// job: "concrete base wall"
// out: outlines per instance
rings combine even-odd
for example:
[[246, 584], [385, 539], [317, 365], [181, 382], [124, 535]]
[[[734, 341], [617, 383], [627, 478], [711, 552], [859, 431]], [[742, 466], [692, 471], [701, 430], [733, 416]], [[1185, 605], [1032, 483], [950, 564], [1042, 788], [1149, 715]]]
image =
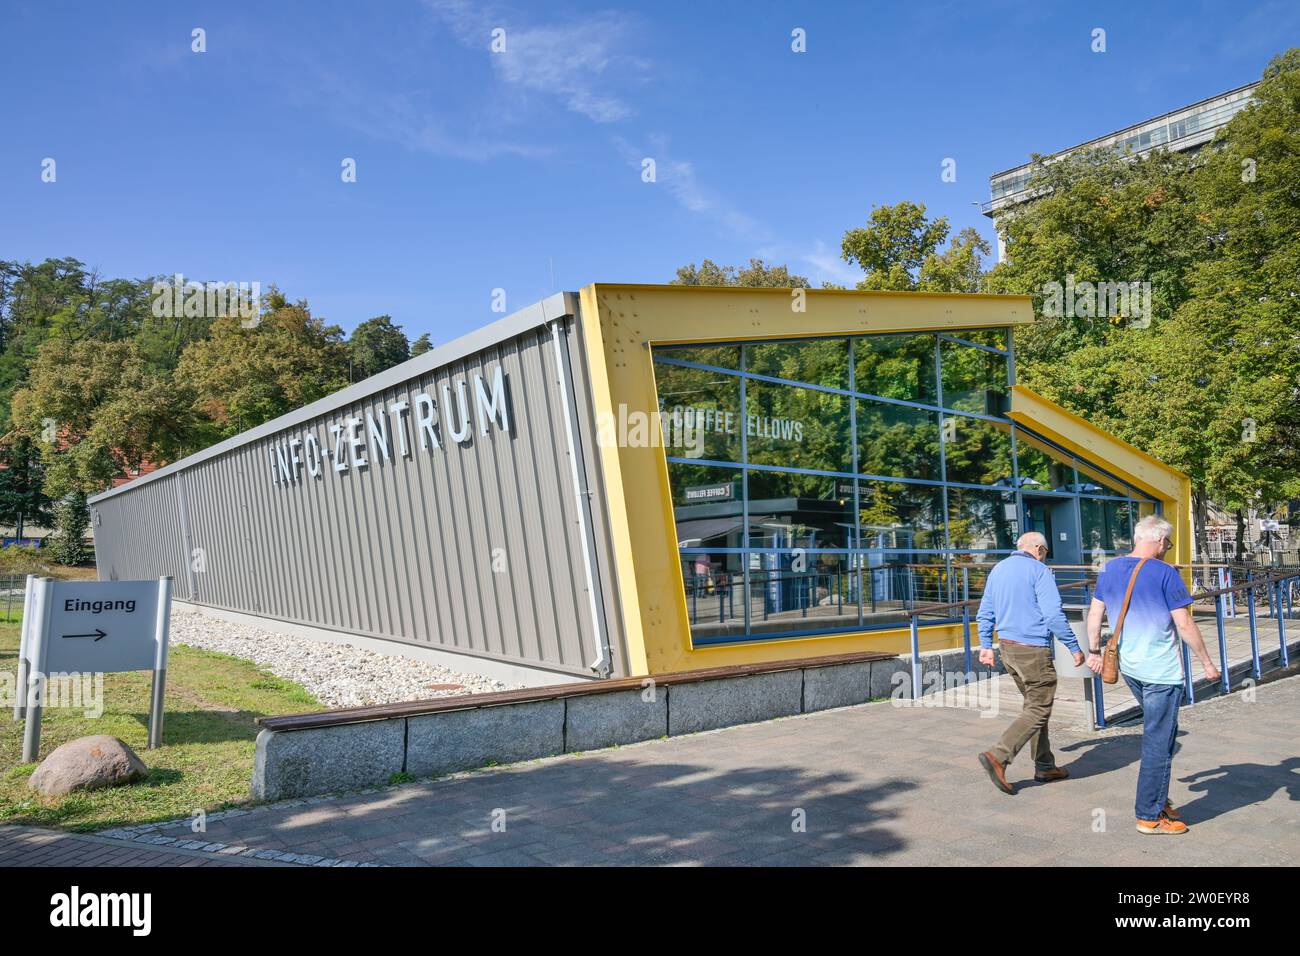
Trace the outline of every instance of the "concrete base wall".
[[266, 617], [173, 599], [173, 606], [179, 610], [201, 613], [205, 616], [327, 643], [346, 644], [367, 649], [383, 655], [422, 660], [465, 673], [470, 673], [512, 684], [528, 687], [541, 687], [584, 680], [599, 680], [593, 675], [578, 675], [522, 665], [410, 643], [382, 639]]
[[668, 723], [670, 736], [706, 731], [743, 723], [762, 721], [800, 713], [804, 670], [794, 670], [675, 685], [668, 688]]
[[597, 749], [664, 737], [669, 734], [668, 708], [669, 688], [647, 688], [572, 698], [565, 701], [565, 751], [572, 752]]
[[435, 776], [564, 753], [565, 700], [547, 700], [407, 718], [406, 773], [418, 777]]
[[[258, 736], [252, 790], [254, 798], [273, 800], [389, 784], [395, 773], [428, 777], [566, 753], [603, 748], [886, 699], [912, 697], [912, 660], [901, 657], [885, 660], [836, 664], [544, 700], [492, 705], [462, 710], [295, 731], [264, 731]], [[922, 654], [923, 695], [942, 688], [965, 674], [963, 652], [947, 650]], [[974, 661], [972, 670], [980, 674], [988, 672]]]
[[306, 730], [285, 734], [262, 730], [256, 741], [252, 792], [257, 799], [274, 800], [365, 787], [390, 780], [393, 775], [402, 771], [406, 755], [406, 720], [392, 719]]

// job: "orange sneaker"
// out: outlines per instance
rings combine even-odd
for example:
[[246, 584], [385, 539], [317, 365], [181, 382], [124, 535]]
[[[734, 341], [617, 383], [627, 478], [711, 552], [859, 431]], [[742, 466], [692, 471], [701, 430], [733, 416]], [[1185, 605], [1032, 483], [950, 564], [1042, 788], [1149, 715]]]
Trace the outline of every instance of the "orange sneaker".
[[1166, 817], [1174, 821], [1181, 821], [1182, 817], [1171, 802], [1167, 801], [1162, 814]]
[[1188, 832], [1189, 828], [1182, 822], [1163, 815], [1154, 821], [1137, 819], [1136, 828], [1139, 833], [1161, 835], [1180, 835]]

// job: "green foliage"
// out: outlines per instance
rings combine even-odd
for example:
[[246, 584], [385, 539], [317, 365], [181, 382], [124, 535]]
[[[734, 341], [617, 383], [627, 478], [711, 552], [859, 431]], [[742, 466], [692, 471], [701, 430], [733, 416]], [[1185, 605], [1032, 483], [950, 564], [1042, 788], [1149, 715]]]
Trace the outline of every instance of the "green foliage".
[[406, 361], [411, 355], [408, 340], [399, 327], [394, 325], [390, 316], [383, 315], [363, 321], [354, 330], [348, 341], [347, 346], [351, 368], [351, 381], [359, 381]]
[[247, 325], [237, 317], [215, 318], [208, 337], [187, 347], [177, 367], [175, 379], [193, 391], [189, 412], [198, 414], [206, 443], [231, 436], [328, 395], [348, 384], [348, 354], [341, 329], [312, 316], [305, 300], [291, 304], [275, 289], [264, 297], [263, 310], [257, 322]]
[[69, 566], [77, 566], [87, 562], [89, 553], [85, 543], [86, 534], [89, 527], [89, 512], [85, 494], [80, 491], [73, 491], [60, 501], [54, 508], [55, 531], [50, 543], [52, 556], [58, 563]]
[[1086, 346], [1105, 343], [1112, 331], [1130, 326], [1127, 315], [1111, 322], [1067, 316], [1056, 318], [1043, 314], [1043, 292], [1050, 283], [1132, 281], [1151, 282], [1153, 321], [1168, 319], [1189, 295], [1185, 276], [1189, 264], [1198, 253], [1198, 229], [1193, 201], [1196, 159], [1185, 154], [1159, 151], [1137, 160], [1101, 148], [1048, 164], [1038, 162], [1028, 188], [1042, 192], [1035, 200], [1000, 218], [998, 225], [1006, 240], [1007, 258], [987, 274], [988, 291], [1035, 295], [1039, 322], [1017, 335], [1017, 358], [1027, 366], [1055, 363], [1061, 355]]
[[706, 258], [698, 267], [693, 263], [679, 269], [671, 284], [682, 285], [721, 286], [765, 288], [810, 288], [810, 282], [806, 277], [791, 273], [786, 265], [767, 265], [762, 259], [751, 258], [747, 267], [721, 266]]
[[38, 445], [21, 436], [5, 444], [0, 444], [0, 524], [13, 526], [17, 532], [20, 525], [44, 526], [51, 518], [50, 499], [42, 491], [43, 472]]
[[413, 358], [432, 350], [432, 345], [429, 333], [423, 333], [411, 344], [410, 353], [410, 357]]
[[12, 403], [12, 434], [41, 447], [44, 472], [43, 492], [55, 498], [75, 490], [92, 493], [148, 461], [169, 460], [197, 447], [201, 425], [190, 406], [190, 390], [177, 382], [149, 372], [134, 340], [106, 341], [87, 339], [71, 342], [57, 336], [41, 344], [31, 365], [26, 384], [15, 393]]
[[850, 229], [843, 235], [842, 256], [845, 261], [855, 263], [867, 274], [858, 284], [858, 289], [902, 291], [916, 289], [916, 274], [937, 251], [947, 237], [950, 229], [946, 216], [932, 221], [927, 218], [924, 204], [903, 201], [891, 206], [880, 206], [872, 209], [867, 226]]
[[51, 557], [47, 551], [33, 547], [14, 547], [0, 549], [0, 575], [16, 575], [35, 574], [52, 576], [50, 567]]
[[991, 247], [973, 227], [962, 230], [943, 253], [930, 253], [921, 264], [916, 288], [921, 291], [942, 292], [980, 292], [983, 284], [983, 261], [991, 252]]

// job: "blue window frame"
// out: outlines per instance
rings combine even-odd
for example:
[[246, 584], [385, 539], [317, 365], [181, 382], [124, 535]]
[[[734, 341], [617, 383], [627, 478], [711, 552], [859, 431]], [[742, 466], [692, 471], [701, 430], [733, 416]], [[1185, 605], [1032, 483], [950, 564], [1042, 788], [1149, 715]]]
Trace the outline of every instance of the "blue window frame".
[[[1011, 330], [1002, 328], [913, 334], [896, 333], [654, 347], [657, 385], [692, 641], [695, 646], [900, 627], [914, 608], [978, 596], [989, 568], [1012, 550], [1021, 529], [1070, 525], [1078, 539], [1059, 551], [1097, 562], [1128, 549], [1139, 513], [1160, 510], [1155, 500], [1005, 416], [1015, 367]], [[922, 623], [946, 623], [937, 614]]]

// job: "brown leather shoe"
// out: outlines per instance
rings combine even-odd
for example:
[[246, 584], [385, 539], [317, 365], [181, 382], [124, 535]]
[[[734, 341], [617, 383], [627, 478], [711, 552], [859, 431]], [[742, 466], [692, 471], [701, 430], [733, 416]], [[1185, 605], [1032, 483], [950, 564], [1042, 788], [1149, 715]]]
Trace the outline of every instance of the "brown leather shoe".
[[1052, 782], [1062, 780], [1068, 778], [1070, 773], [1064, 768], [1056, 767], [1046, 771], [1036, 771], [1034, 778], [1036, 782]]
[[1165, 817], [1174, 821], [1181, 821], [1182, 819], [1181, 815], [1170, 801], [1167, 800], [1162, 813]]
[[1147, 835], [1180, 835], [1189, 832], [1189, 828], [1184, 823], [1163, 815], [1153, 821], [1137, 819], [1136, 828], [1138, 832]]
[[1016, 792], [1014, 786], [1007, 781], [1005, 775], [1005, 767], [994, 758], [990, 752], [983, 752], [979, 754], [980, 762], [996, 787], [1005, 793], [1012, 794]]

